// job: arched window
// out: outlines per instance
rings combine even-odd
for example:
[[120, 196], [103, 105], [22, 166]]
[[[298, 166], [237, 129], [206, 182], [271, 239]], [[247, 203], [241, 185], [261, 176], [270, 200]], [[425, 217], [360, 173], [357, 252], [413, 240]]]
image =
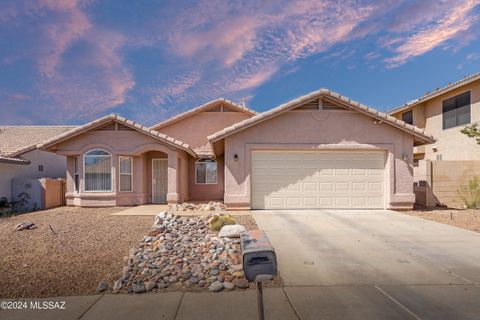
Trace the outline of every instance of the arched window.
[[195, 166], [196, 180], [196, 184], [217, 184], [217, 163], [215, 160], [206, 158], [207, 159], [201, 159], [195, 162]]
[[84, 155], [84, 191], [98, 192], [103, 191], [112, 191], [112, 176], [111, 172], [112, 168], [112, 156], [108, 152], [101, 150], [91, 150]]

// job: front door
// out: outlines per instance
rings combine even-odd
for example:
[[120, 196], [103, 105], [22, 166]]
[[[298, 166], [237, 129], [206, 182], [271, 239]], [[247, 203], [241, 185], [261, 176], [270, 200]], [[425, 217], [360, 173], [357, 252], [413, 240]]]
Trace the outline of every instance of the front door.
[[154, 158], [156, 159], [152, 159], [152, 203], [166, 203], [167, 201], [168, 181], [167, 176], [168, 178], [168, 163], [167, 159]]

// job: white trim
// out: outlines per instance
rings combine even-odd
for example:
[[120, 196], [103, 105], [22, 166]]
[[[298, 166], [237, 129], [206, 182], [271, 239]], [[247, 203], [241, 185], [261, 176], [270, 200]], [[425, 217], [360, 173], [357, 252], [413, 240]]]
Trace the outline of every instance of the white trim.
[[[98, 149], [93, 149], [86, 151], [83, 155], [83, 192], [88, 193], [94, 193], [109, 192], [113, 192], [113, 176], [112, 171], [113, 157], [111, 153], [103, 149], [100, 149], [96, 148]], [[97, 155], [95, 156], [104, 157], [110, 157], [110, 190], [86, 190], [85, 188], [86, 184], [85, 173], [85, 157], [88, 156], [87, 154], [94, 151], [102, 151], [107, 153], [109, 155]]]
[[[209, 158], [201, 158], [197, 160], [196, 159], [194, 168], [195, 172], [195, 184], [198, 185], [213, 185], [218, 184], [218, 163], [215, 159]], [[216, 168], [215, 182], [212, 182], [208, 183], [207, 180], [207, 173], [205, 170], [205, 183], [198, 183], [197, 180], [197, 163], [198, 163], [202, 160], [210, 160], [214, 162], [215, 162]]]
[[167, 163], [167, 192], [166, 197], [168, 194], [168, 158], [152, 158], [151, 167], [151, 191], [152, 189], [151, 196], [151, 202], [154, 204], [159, 203], [163, 203], [161, 202], [156, 202], [154, 190], [154, 166], [153, 164], [155, 160], [166, 161]]
[[[133, 157], [129, 156], [119, 156], [119, 160], [118, 175], [119, 180], [118, 184], [119, 188], [119, 192], [132, 192], [133, 190]], [[123, 173], [123, 175], [121, 171], [121, 162], [122, 158], [126, 159], [130, 159], [130, 174]], [[130, 190], [121, 190], [121, 177], [122, 175], [126, 176], [130, 176]]]

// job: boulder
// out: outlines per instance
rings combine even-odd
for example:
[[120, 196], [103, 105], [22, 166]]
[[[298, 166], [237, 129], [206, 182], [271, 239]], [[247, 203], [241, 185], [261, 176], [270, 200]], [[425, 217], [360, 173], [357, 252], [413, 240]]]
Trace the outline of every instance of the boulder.
[[220, 237], [238, 238], [240, 237], [240, 233], [246, 231], [246, 229], [244, 226], [236, 224], [232, 225], [226, 225], [222, 227], [218, 235]]
[[209, 220], [209, 226], [212, 231], [220, 231], [224, 225], [234, 225], [235, 223], [234, 219], [229, 215], [213, 215]]

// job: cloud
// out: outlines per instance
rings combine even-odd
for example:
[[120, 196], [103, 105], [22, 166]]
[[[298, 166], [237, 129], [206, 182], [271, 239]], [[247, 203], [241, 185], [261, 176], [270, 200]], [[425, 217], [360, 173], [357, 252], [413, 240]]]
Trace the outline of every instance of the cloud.
[[183, 58], [198, 61], [203, 64], [220, 61], [221, 65], [208, 69], [210, 84], [210, 91], [233, 94], [256, 88], [272, 78], [281, 68], [298, 60], [322, 52], [327, 52], [331, 47], [357, 37], [355, 30], [373, 14], [378, 6], [351, 1], [342, 2], [328, 1], [321, 2], [313, 1], [300, 1], [268, 2], [262, 5], [252, 2], [236, 2], [214, 1], [202, 2], [197, 6], [187, 7], [173, 23], [175, 32], [167, 38], [171, 51]]
[[158, 106], [175, 101], [182, 101], [186, 98], [185, 93], [188, 89], [195, 85], [200, 79], [200, 72], [192, 72], [194, 73], [184, 75], [173, 79], [169, 79], [169, 81], [157, 85], [157, 86], [149, 88], [147, 92], [152, 95], [151, 102], [156, 106]]
[[433, 19], [431, 15], [427, 21], [429, 23], [406, 37], [400, 37], [394, 38], [387, 44], [390, 46], [400, 44], [394, 50], [396, 54], [395, 56], [385, 59], [385, 61], [389, 67], [395, 67], [405, 63], [405, 62], [414, 57], [419, 56], [429, 51], [469, 30], [476, 20], [476, 18], [471, 16], [472, 11], [480, 2], [477, 0], [468, 0], [461, 3], [456, 2], [456, 5], [447, 10], [448, 14], [437, 18], [434, 23], [430, 23]]
[[129, 91], [134, 87], [135, 83], [132, 71], [125, 63], [123, 50], [128, 42], [128, 38], [118, 32], [104, 28], [93, 22], [86, 12], [86, 8], [91, 4], [88, 0], [40, 0], [33, 2], [23, 2], [22, 6], [12, 7], [12, 19], [19, 19], [23, 15], [37, 23], [29, 28], [32, 39], [26, 39], [32, 43], [31, 54], [36, 64], [38, 72], [34, 80], [35, 100], [29, 101], [36, 104], [33, 108], [37, 109], [41, 108], [44, 112], [34, 116], [52, 121], [64, 122], [69, 120], [88, 119], [95, 117], [127, 101]]

